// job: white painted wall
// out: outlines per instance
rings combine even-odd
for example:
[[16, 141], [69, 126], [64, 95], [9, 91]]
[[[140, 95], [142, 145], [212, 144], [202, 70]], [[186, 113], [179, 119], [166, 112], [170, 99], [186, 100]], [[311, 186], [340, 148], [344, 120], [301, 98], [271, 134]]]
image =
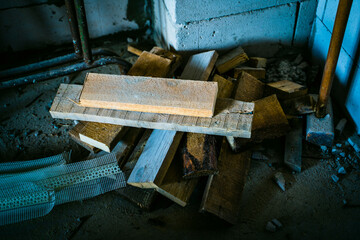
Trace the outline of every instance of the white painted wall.
[[[14, 51], [42, 48], [48, 45], [58, 45], [72, 42], [71, 35], [64, 5], [59, 7], [55, 5], [48, 4], [43, 0], [33, 0], [31, 1], [18, 0], [14, 1], [1, 1], [0, 8], [0, 52], [12, 49]], [[140, 27], [133, 21], [129, 21], [126, 16], [128, 3], [128, 0], [106, 0], [102, 1], [96, 0], [85, 0], [85, 8], [86, 10], [90, 37], [94, 38], [128, 30], [135, 30]]]
[[[332, 89], [332, 95], [336, 100], [339, 103], [344, 106], [346, 111], [347, 111], [354, 121], [360, 135], [360, 63], [359, 65], [360, 55], [359, 45], [360, 41], [360, 1], [354, 0], [350, 14], [336, 70], [336, 77]], [[316, 19], [313, 25], [310, 43], [310, 46], [314, 60], [323, 63], [325, 62], [329, 46], [339, 0], [319, 0], [316, 12]]]

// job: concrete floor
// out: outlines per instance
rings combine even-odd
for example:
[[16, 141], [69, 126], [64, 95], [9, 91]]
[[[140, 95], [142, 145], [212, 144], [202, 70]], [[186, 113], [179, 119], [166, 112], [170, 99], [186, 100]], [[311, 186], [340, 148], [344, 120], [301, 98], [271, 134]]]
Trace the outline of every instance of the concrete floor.
[[[303, 155], [310, 158], [303, 158], [303, 171], [298, 174], [293, 173], [282, 165], [284, 138], [268, 141], [261, 144], [270, 161], [253, 160], [241, 201], [240, 217], [237, 224], [232, 226], [212, 215], [199, 213], [199, 207], [206, 179], [202, 179], [192, 197], [189, 205], [183, 208], [159, 195], [151, 211], [145, 211], [124, 199], [114, 191], [88, 200], [56, 206], [48, 215], [40, 218], [0, 227], [0, 239], [162, 239], [331, 239], [357, 239], [360, 234], [360, 196], [359, 171], [351, 167], [346, 168], [348, 172], [338, 183], [332, 182], [331, 175], [336, 173], [331, 160], [321, 155], [320, 149], [305, 142]], [[0, 153], [1, 161], [30, 160], [57, 154], [72, 149], [75, 160], [82, 160], [88, 153], [70, 139], [67, 132], [74, 125], [73, 121], [52, 119], [48, 111], [59, 85], [65, 78], [58, 78], [33, 85], [2, 91], [0, 95]], [[126, 43], [117, 44], [109, 43], [108, 47], [112, 48], [132, 63], [137, 59], [125, 51]], [[282, 192], [272, 179], [273, 175], [278, 171], [282, 172], [286, 180], [286, 191]], [[284, 226], [274, 233], [265, 230], [266, 223], [274, 218], [278, 219]], [[106, 66], [101, 68], [90, 70], [94, 72], [119, 73], [118, 66]], [[85, 71], [73, 78], [70, 83], [82, 83]], [[343, 136], [336, 141], [343, 142], [352, 131], [349, 123]], [[345, 199], [353, 207], [343, 207]], [[31, 105], [24, 107], [30, 103], [39, 95], [41, 96]], [[337, 118], [342, 116], [338, 113]]]

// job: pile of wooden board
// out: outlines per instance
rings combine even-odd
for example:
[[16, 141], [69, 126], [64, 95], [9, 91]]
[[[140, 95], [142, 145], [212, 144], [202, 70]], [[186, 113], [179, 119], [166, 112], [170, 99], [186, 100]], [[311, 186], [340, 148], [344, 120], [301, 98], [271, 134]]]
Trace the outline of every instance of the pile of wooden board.
[[[219, 57], [217, 51], [208, 51], [191, 56], [179, 75], [182, 59], [181, 55], [156, 47], [149, 52], [130, 47], [127, 49], [139, 57], [126, 76], [88, 73], [83, 85], [61, 84], [53, 102], [50, 112], [53, 118], [70, 119], [80, 121], [69, 133], [71, 138], [91, 152], [91, 158], [111, 152], [115, 153], [120, 166], [127, 178], [127, 188], [118, 189], [118, 193], [144, 208], [149, 208], [157, 192], [185, 207], [200, 178], [207, 177], [207, 183], [200, 208], [201, 212], [209, 212], [231, 223], [236, 223], [239, 212], [240, 201], [250, 163], [251, 152], [246, 148], [252, 143], [287, 134], [290, 128], [287, 117], [295, 109], [300, 111], [298, 106], [308, 91], [303, 86], [287, 81], [265, 84], [260, 80], [265, 78], [266, 58], [249, 58], [242, 48], [238, 47]], [[289, 111], [284, 113], [283, 107]]]

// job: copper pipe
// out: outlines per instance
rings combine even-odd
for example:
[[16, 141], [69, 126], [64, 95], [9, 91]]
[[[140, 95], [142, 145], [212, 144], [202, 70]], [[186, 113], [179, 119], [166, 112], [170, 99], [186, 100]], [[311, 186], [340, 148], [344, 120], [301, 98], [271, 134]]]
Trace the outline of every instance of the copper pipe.
[[319, 97], [318, 102], [316, 108], [316, 117], [320, 118], [325, 117], [326, 113], [326, 108], [330, 93], [333, 80], [338, 59], [344, 35], [346, 27], [352, 4], [353, 0], [340, 0], [339, 3], [336, 16], [329, 48], [327, 57], [323, 73], [322, 80], [319, 93]]

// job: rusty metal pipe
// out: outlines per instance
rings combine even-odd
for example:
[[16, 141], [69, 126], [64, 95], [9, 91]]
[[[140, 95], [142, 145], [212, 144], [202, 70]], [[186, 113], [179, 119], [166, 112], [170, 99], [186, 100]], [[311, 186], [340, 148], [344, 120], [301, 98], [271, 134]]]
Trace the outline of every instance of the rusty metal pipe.
[[80, 38], [83, 56], [84, 61], [89, 65], [92, 61], [92, 56], [89, 44], [89, 35], [86, 17], [85, 7], [84, 4], [84, 0], [74, 0], [75, 4], [76, 13]]
[[80, 39], [78, 27], [78, 23], [77, 21], [75, 9], [74, 0], [65, 0], [65, 5], [66, 7], [68, 20], [72, 37], [73, 44], [75, 53], [77, 58], [81, 58], [82, 56], [82, 52]]
[[319, 96], [316, 108], [316, 117], [320, 118], [325, 117], [326, 113], [326, 108], [329, 97], [337, 63], [343, 39], [345, 31], [353, 0], [340, 0], [339, 3], [333, 30], [329, 48], [327, 57], [323, 73], [322, 80], [319, 93]]

